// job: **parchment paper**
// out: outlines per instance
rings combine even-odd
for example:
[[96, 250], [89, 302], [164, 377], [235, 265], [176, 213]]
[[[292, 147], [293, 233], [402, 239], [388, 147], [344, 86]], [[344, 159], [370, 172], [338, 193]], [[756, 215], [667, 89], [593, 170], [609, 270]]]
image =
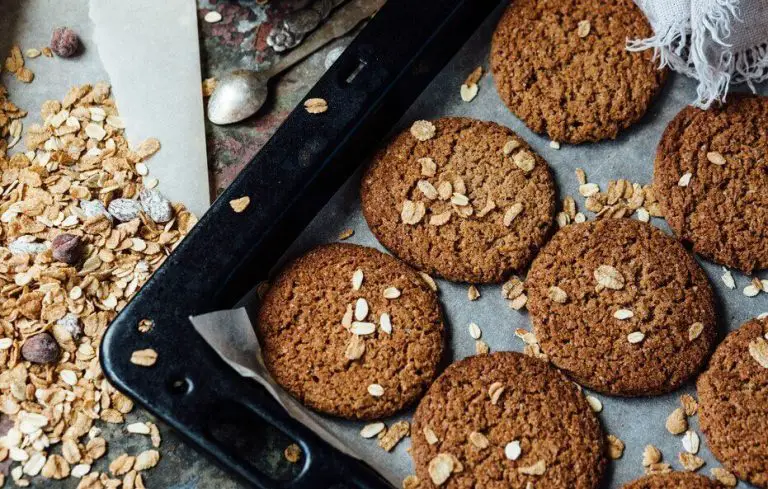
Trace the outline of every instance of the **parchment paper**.
[[[548, 140], [532, 133], [506, 109], [497, 95], [490, 74], [482, 78], [478, 97], [470, 103], [461, 102], [459, 87], [469, 73], [478, 65], [487, 66], [491, 33], [502, 10], [498, 10], [485, 23], [422, 95], [394, 129], [401, 130], [417, 119], [429, 119], [451, 115], [463, 115], [498, 122], [511, 128], [529, 142], [550, 164], [557, 180], [561, 198], [572, 194], [583, 211], [584, 199], [579, 195], [574, 170], [579, 166], [586, 170], [589, 181], [598, 183], [605, 190], [609, 179], [627, 178], [640, 183], [651, 183], [654, 153], [663, 129], [676, 113], [688, 103], [695, 92], [695, 83], [681, 76], [673, 77], [645, 119], [623, 133], [616, 141], [551, 149]], [[662, 451], [665, 461], [681, 471], [678, 455], [683, 450], [681, 439], [668, 433], [665, 428], [666, 416], [679, 405], [679, 396], [686, 392], [696, 395], [693, 384], [669, 395], [652, 398], [626, 399], [596, 395], [605, 405], [600, 417], [606, 433], [614, 434], [625, 442], [626, 448], [622, 459], [610, 463], [604, 487], [619, 488], [623, 483], [643, 475], [642, 454], [645, 445], [652, 443]], [[438, 280], [439, 295], [451, 334], [451, 361], [474, 354], [474, 340], [468, 335], [467, 324], [476, 321], [492, 351], [507, 350], [522, 351], [523, 343], [512, 334], [515, 328], [531, 329], [527, 313], [511, 310], [502, 298], [499, 286], [481, 286], [481, 298], [473, 303], [467, 300], [467, 285]], [[315, 245], [336, 240], [341, 231], [351, 227], [356, 233], [347, 241], [382, 249], [368, 229], [360, 211], [358, 190], [360, 175], [359, 171], [337, 194], [287, 252], [284, 259], [294, 258]], [[353, 452], [373, 466], [398, 488], [405, 476], [414, 471], [406, 450], [411, 441], [405, 439], [390, 455], [379, 449], [376, 440], [361, 439], [359, 432], [364, 423], [342, 421], [315, 415], [326, 428], [331, 431]], [[721, 280], [722, 268], [714, 264], [699, 260], [708, 274], [718, 297], [719, 326], [722, 333], [736, 328], [746, 320], [768, 310], [768, 293], [747, 299], [741, 291], [750, 280], [734, 271], [738, 290], [728, 290]], [[246, 315], [221, 313], [191, 319], [196, 328], [215, 346], [215, 340], [235, 331], [252, 331]], [[226, 344], [224, 359], [233, 364], [256, 357], [257, 347], [254, 334], [250, 333], [250, 341]], [[707, 462], [701, 473], [709, 474], [709, 469], [720, 465], [713, 458], [698, 427], [698, 419], [694, 416], [689, 422], [702, 438], [700, 454]], [[669, 232], [664, 220], [654, 219], [652, 223]], [[402, 416], [410, 419], [412, 410]], [[388, 426], [395, 420], [385, 420]]]
[[39, 109], [43, 101], [50, 99], [61, 100], [72, 86], [103, 81], [111, 83], [120, 114], [126, 125], [126, 135], [131, 145], [136, 145], [148, 137], [157, 137], [163, 148], [148, 164], [150, 176], [159, 179], [159, 190], [171, 200], [183, 203], [198, 216], [203, 214], [210, 203], [201, 85], [200, 61], [195, 0], [90, 0], [0, 0], [0, 54], [4, 57], [11, 45], [18, 44], [23, 50], [48, 46], [53, 28], [65, 25], [73, 28], [81, 38], [83, 48], [78, 56], [69, 59], [40, 57], [26, 60], [26, 64], [35, 74], [35, 80], [29, 84], [19, 83], [12, 75], [4, 74], [3, 79], [14, 103], [29, 113], [23, 121], [25, 128], [40, 122]]

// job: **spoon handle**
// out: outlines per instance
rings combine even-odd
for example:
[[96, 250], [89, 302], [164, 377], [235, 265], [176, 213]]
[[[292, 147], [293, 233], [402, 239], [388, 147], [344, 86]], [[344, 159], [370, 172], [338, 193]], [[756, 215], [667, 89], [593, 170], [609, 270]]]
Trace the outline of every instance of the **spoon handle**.
[[337, 10], [325, 23], [306, 38], [301, 45], [290, 51], [275, 64], [265, 72], [266, 78], [270, 78], [282, 72], [316, 51], [331, 41], [348, 33], [363, 20], [372, 16], [384, 4], [386, 0], [350, 0], [341, 6]]

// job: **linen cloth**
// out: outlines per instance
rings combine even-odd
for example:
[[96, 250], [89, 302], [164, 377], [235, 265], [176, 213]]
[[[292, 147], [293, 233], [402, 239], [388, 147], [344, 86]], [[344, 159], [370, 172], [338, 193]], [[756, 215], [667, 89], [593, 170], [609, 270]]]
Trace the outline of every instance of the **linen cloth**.
[[768, 0], [634, 0], [649, 20], [655, 34], [649, 38], [628, 41], [628, 49], [634, 51], [653, 49], [662, 67], [667, 66], [698, 80], [697, 95], [694, 105], [705, 109], [717, 101], [724, 101], [731, 84], [745, 84], [754, 92], [756, 84], [768, 78]]

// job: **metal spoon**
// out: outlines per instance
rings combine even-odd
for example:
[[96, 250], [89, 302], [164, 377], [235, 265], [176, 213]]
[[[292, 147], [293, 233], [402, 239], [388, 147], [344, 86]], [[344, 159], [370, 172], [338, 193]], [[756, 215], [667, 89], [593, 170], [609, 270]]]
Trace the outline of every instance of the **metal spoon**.
[[221, 125], [239, 122], [253, 115], [262, 107], [268, 95], [268, 80], [287, 69], [311, 54], [329, 42], [348, 33], [361, 21], [373, 15], [383, 4], [385, 0], [351, 0], [339, 8], [328, 21], [306, 38], [304, 42], [284, 56], [268, 70], [261, 72], [240, 69], [234, 71], [220, 79], [208, 102], [208, 118], [213, 124]]

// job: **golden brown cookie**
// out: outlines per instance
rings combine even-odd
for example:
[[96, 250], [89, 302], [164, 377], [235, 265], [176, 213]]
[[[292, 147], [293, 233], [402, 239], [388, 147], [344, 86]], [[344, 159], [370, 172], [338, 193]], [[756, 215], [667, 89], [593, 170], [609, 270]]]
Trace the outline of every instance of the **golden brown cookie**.
[[512, 273], [526, 268], [547, 237], [553, 223], [555, 207], [555, 186], [546, 162], [512, 131], [495, 123], [465, 118], [444, 118], [432, 122], [418, 121], [409, 129], [396, 136], [388, 146], [377, 153], [362, 179], [361, 192], [363, 213], [376, 238], [397, 256], [419, 269], [456, 281], [479, 283], [499, 282]]
[[719, 483], [702, 475], [686, 472], [673, 472], [668, 474], [659, 474], [646, 476], [631, 482], [624, 485], [622, 489], [725, 489], [725, 487]]
[[416, 272], [394, 258], [371, 248], [348, 244], [331, 244], [318, 247], [294, 261], [281, 271], [266, 294], [260, 309], [256, 328], [265, 364], [277, 383], [311, 409], [351, 419], [373, 419], [391, 415], [419, 398], [436, 375], [444, 345], [444, 327], [436, 295]]
[[768, 97], [731, 95], [725, 106], [704, 111], [693, 107], [686, 107], [676, 116], [665, 130], [657, 151], [654, 175], [654, 190], [661, 204], [665, 218], [679, 238], [692, 244], [694, 251], [718, 263], [750, 273], [754, 270], [768, 268], [768, 163], [765, 158], [768, 152]]
[[711, 451], [722, 464], [739, 478], [763, 489], [768, 487], [768, 318], [751, 320], [729, 334], [717, 348], [706, 371], [701, 375], [697, 383], [700, 423]]
[[412, 457], [423, 488], [525, 488], [527, 483], [533, 483], [536, 489], [593, 489], [598, 487], [605, 468], [604, 436], [597, 418], [578, 389], [559, 372], [543, 361], [514, 352], [500, 352], [466, 358], [449, 366], [430, 388], [416, 410], [412, 431]]
[[675, 240], [650, 224], [630, 219], [604, 219], [566, 226], [558, 232], [536, 258], [527, 277], [528, 307], [539, 343], [552, 362], [578, 382], [602, 393], [627, 396], [654, 395], [674, 390], [701, 369], [710, 353], [716, 334], [714, 297], [706, 276], [690, 254]]
[[492, 38], [491, 67], [500, 97], [513, 113], [535, 132], [548, 134], [552, 140], [573, 143], [615, 138], [618, 132], [639, 120], [645, 113], [666, 79], [666, 70], [658, 70], [651, 51], [631, 52], [626, 50], [626, 40], [650, 37], [653, 33], [644, 15], [631, 0], [513, 0], [500, 21]]

